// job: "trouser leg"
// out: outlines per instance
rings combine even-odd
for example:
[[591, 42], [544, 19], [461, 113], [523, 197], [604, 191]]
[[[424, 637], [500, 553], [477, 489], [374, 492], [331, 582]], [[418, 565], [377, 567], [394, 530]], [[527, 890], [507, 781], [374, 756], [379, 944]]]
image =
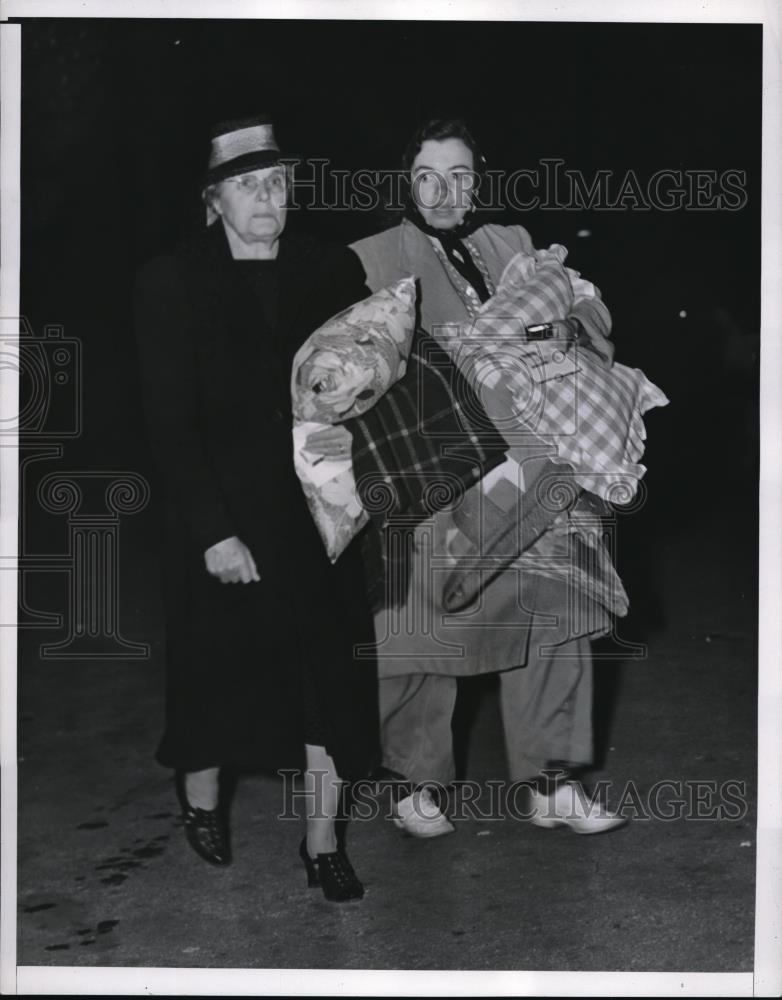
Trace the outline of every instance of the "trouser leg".
[[457, 691], [456, 677], [427, 674], [413, 674], [379, 679], [379, 698], [382, 747], [385, 766], [402, 774], [415, 785], [430, 782], [446, 786], [454, 780], [455, 772], [451, 724]]
[[500, 673], [500, 701], [510, 781], [524, 781], [532, 779], [553, 762], [564, 762], [573, 768], [591, 764], [593, 753], [592, 710], [593, 683], [591, 647], [588, 638], [581, 637], [554, 647], [543, 653], [539, 653], [540, 642], [531, 643], [529, 662], [524, 666]]

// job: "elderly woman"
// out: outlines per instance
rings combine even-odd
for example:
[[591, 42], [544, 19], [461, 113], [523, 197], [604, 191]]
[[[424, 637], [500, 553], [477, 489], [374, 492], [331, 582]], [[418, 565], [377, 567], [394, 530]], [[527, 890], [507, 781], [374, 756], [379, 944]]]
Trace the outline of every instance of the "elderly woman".
[[306, 765], [305, 786], [309, 794], [305, 837], [299, 849], [311, 886], [321, 885], [328, 900], [360, 898], [364, 891], [346, 856], [339, 817], [342, 780], [363, 775], [377, 759], [377, 697], [374, 665], [354, 661], [353, 646], [372, 637], [359, 552], [349, 548], [335, 567], [329, 563], [307, 507], [291, 459], [290, 362], [298, 346], [325, 319], [368, 294], [358, 262], [350, 251], [286, 233], [287, 174], [268, 117], [224, 123], [214, 130], [204, 194], [210, 225], [196, 237], [143, 267], [136, 288], [135, 317], [149, 438], [165, 488], [166, 526], [164, 557], [167, 639], [167, 706], [165, 731], [157, 755], [159, 762], [176, 770], [187, 841], [200, 857], [217, 866], [231, 862], [223, 772], [240, 768], [281, 769]]
[[[434, 837], [454, 829], [427, 791], [427, 784], [445, 786], [454, 778], [451, 724], [459, 676], [499, 670], [502, 718], [511, 780], [533, 781], [531, 818], [541, 826], [564, 825], [579, 833], [603, 832], [624, 822], [603, 807], [586, 810], [576, 782], [544, 778], [552, 767], [565, 778], [592, 760], [592, 668], [589, 636], [607, 631], [611, 609], [595, 595], [580, 593], [574, 605], [572, 584], [563, 575], [539, 573], [520, 557], [485, 585], [479, 599], [458, 614], [446, 614], [442, 585], [448, 575], [437, 571], [431, 557], [447, 550], [453, 523], [445, 511], [417, 529], [413, 544], [413, 572], [401, 607], [384, 606], [376, 615], [380, 676], [381, 735], [386, 766], [404, 776], [419, 791], [403, 797], [397, 806], [396, 824], [415, 836]], [[495, 290], [504, 269], [516, 253], [533, 251], [530, 235], [521, 227], [485, 224], [474, 204], [484, 160], [468, 128], [458, 120], [431, 121], [414, 135], [403, 158], [411, 192], [402, 224], [353, 245], [373, 291], [410, 273], [419, 280], [421, 324], [450, 351], [454, 342], [442, 340], [443, 326], [469, 325]], [[611, 364], [610, 316], [595, 287], [569, 270], [573, 303], [571, 315], [555, 317], [540, 333], [577, 341]], [[541, 475], [549, 468], [546, 444], [528, 435], [523, 466], [525, 479]], [[541, 554], [569, 562], [568, 538], [545, 529], [539, 542]], [[617, 578], [612, 588], [622, 592]]]

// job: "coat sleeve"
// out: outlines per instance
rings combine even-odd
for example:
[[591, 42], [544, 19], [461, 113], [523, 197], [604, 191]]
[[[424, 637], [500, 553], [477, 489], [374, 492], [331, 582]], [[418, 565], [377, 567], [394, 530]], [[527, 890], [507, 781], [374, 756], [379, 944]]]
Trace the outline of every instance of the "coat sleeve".
[[612, 321], [610, 313], [602, 299], [599, 289], [590, 282], [582, 278], [578, 272], [570, 268], [565, 268], [570, 278], [574, 296], [574, 301], [570, 316], [578, 320], [589, 338], [592, 346], [610, 366], [612, 362], [615, 348], [610, 340]]
[[367, 277], [361, 261], [355, 251], [351, 248], [340, 246], [332, 249], [330, 256], [332, 277], [331, 290], [334, 296], [333, 311], [338, 312], [369, 296], [372, 292], [368, 286]]
[[198, 380], [195, 353], [188, 329], [188, 312], [185, 290], [171, 258], [158, 258], [145, 266], [139, 274], [134, 291], [134, 327], [138, 346], [142, 399], [151, 449], [167, 491], [200, 549], [204, 551], [216, 543], [236, 534], [216, 477], [202, 444], [198, 419]]
[[399, 226], [355, 242], [351, 244], [350, 248], [360, 261], [367, 285], [374, 293], [403, 276], [398, 266], [399, 250]]

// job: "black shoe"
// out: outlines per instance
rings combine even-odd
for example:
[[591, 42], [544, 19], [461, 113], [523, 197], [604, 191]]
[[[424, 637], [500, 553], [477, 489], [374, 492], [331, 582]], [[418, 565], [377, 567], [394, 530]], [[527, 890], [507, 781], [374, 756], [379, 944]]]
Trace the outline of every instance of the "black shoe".
[[208, 810], [188, 806], [183, 811], [183, 820], [187, 841], [196, 853], [206, 861], [216, 866], [228, 866], [231, 862], [231, 856], [227, 826], [218, 809]]
[[321, 887], [326, 900], [339, 902], [362, 898], [364, 894], [364, 887], [357, 877], [346, 855], [340, 850], [326, 854], [319, 853], [316, 860], [312, 859], [307, 851], [306, 836], [301, 842], [299, 854], [306, 868], [309, 888]]
[[177, 789], [182, 809], [182, 816], [186, 839], [194, 851], [207, 862], [216, 866], [227, 866], [232, 862], [228, 826], [219, 807], [213, 810], [207, 810], [192, 806], [187, 800], [184, 787], [184, 779], [177, 778]]

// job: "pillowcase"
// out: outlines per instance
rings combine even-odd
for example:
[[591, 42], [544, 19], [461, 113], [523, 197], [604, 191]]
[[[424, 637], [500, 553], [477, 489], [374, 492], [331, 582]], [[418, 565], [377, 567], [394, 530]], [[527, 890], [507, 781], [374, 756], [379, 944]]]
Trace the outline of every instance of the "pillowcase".
[[415, 279], [407, 277], [341, 312], [311, 334], [294, 356], [291, 387], [295, 420], [332, 424], [363, 414], [404, 374], [415, 325]]
[[311, 334], [294, 357], [291, 384], [294, 419], [293, 437], [294, 463], [309, 508], [331, 561], [335, 561], [369, 519], [356, 494], [356, 487], [351, 460], [326, 460], [307, 451], [304, 446], [307, 436], [315, 430], [364, 413], [395, 383], [405, 374], [415, 326], [416, 294], [414, 278], [409, 277], [379, 291], [335, 316]]

